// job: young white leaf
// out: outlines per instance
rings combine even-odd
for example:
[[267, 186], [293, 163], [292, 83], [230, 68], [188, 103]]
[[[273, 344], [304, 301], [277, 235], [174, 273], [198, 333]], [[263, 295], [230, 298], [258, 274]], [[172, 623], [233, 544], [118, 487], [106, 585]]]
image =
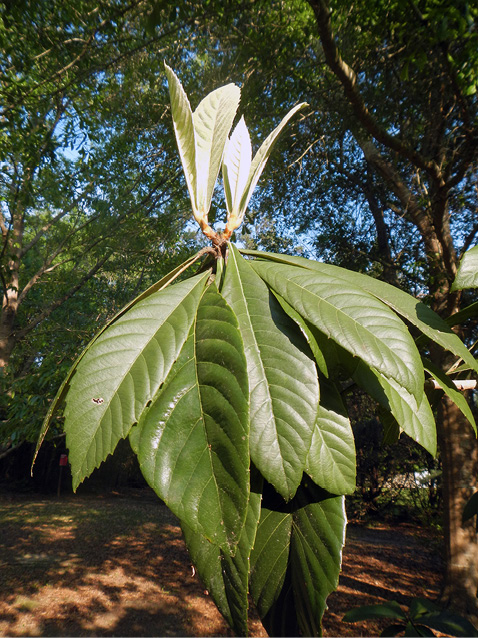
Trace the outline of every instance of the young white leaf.
[[222, 168], [226, 199], [226, 203], [228, 214], [228, 221], [232, 214], [237, 214], [241, 197], [246, 187], [249, 175], [252, 159], [252, 148], [249, 133], [245, 123], [244, 117], [241, 117], [227, 145]]
[[212, 92], [202, 100], [193, 114], [193, 120], [196, 144], [196, 167], [197, 183], [196, 200], [200, 212], [207, 216], [224, 152], [224, 148], [236, 113], [240, 98], [240, 88], [233, 84], [229, 84]]
[[179, 80], [172, 69], [165, 62], [165, 67], [169, 89], [173, 122], [178, 148], [190, 196], [194, 216], [197, 219], [198, 208], [197, 203], [196, 145], [192, 111], [186, 94]]
[[242, 219], [251, 197], [271, 153], [273, 147], [279, 136], [292, 117], [300, 110], [305, 107], [308, 103], [301, 103], [292, 108], [270, 135], [266, 139], [261, 146], [255, 156], [251, 164], [250, 171], [247, 183], [241, 198], [238, 213], [242, 221]]

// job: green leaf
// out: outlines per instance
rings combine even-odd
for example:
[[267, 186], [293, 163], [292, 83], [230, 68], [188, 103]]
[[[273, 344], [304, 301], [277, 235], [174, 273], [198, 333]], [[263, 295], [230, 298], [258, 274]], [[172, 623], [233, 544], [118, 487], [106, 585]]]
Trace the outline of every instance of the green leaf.
[[362, 606], [348, 611], [343, 618], [343, 622], [356, 622], [365, 620], [385, 618], [391, 618], [403, 620], [405, 621], [407, 617], [398, 603], [394, 601], [388, 601], [382, 604]]
[[465, 253], [462, 258], [459, 267], [456, 277], [451, 289], [452, 291], [470, 288], [474, 288], [478, 287], [478, 245], [472, 248]]
[[315, 364], [308, 352], [307, 343], [296, 325], [284, 312], [276, 299], [234, 246], [230, 244], [230, 252], [222, 292], [238, 319], [246, 355], [249, 381], [251, 425], [250, 441], [251, 457], [256, 467], [287, 501], [293, 496], [301, 480], [312, 438], [319, 400], [319, 387]]
[[186, 544], [192, 560], [202, 581], [212, 597], [220, 612], [237, 635], [242, 636], [248, 635], [248, 597], [249, 563], [250, 555], [254, 542], [260, 514], [261, 493], [251, 486], [251, 490], [245, 525], [240, 536], [235, 556], [228, 556], [218, 546], [211, 543], [200, 534], [195, 533], [183, 522], [182, 527]]
[[321, 399], [311, 445], [307, 459], [306, 471], [316, 484], [333, 494], [349, 494], [354, 492], [356, 470], [355, 445], [353, 431], [339, 392], [333, 384], [321, 380]]
[[[343, 497], [332, 497], [307, 479], [298, 490], [294, 499], [287, 504], [271, 490], [269, 495], [265, 489], [263, 506], [255, 544], [251, 556], [251, 580], [250, 591], [261, 618], [268, 631], [284, 621], [284, 607], [286, 603], [289, 615], [296, 615], [296, 623], [303, 635], [318, 635], [327, 597], [338, 585], [342, 550], [345, 538], [345, 528], [346, 522]], [[290, 604], [292, 595], [294, 604]]]
[[437, 382], [445, 393], [458, 407], [464, 416], [468, 419], [476, 434], [477, 434], [477, 428], [474, 416], [468, 403], [462, 393], [456, 389], [452, 379], [449, 377], [429, 360], [423, 357], [423, 361], [424, 367]]
[[212, 92], [203, 99], [193, 113], [193, 121], [195, 132], [196, 147], [197, 205], [200, 212], [208, 212], [223, 156], [224, 149], [240, 99], [240, 88], [233, 84], [228, 84]]
[[190, 197], [194, 213], [198, 212], [197, 191], [196, 147], [196, 145], [193, 116], [188, 98], [179, 80], [172, 69], [165, 62], [165, 68], [168, 81], [173, 124], [179, 152]]
[[420, 621], [427, 626], [432, 628], [444, 634], [459, 637], [474, 637], [478, 636], [478, 631], [475, 626], [470, 623], [466, 618], [448, 611], [441, 611], [421, 616]]
[[342, 279], [338, 280], [333, 276], [317, 271], [313, 271], [269, 261], [254, 261], [251, 265], [264, 281], [288, 302], [307, 321], [311, 323], [353, 355], [361, 359], [369, 366], [400, 384], [420, 401], [423, 394], [424, 375], [418, 351], [405, 325], [386, 305], [362, 289]]
[[150, 485], [180, 520], [228, 553], [233, 550], [239, 539], [245, 519], [249, 493], [249, 414], [247, 373], [242, 340], [234, 314], [213, 284], [206, 290], [200, 304], [188, 338], [166, 381], [142, 415], [130, 437], [133, 448], [137, 454], [143, 474]]
[[436, 423], [426, 395], [422, 395], [421, 401], [417, 402], [414, 396], [392, 379], [386, 377], [360, 363], [355, 370], [352, 377], [357, 384], [364, 389], [386, 410], [392, 414], [402, 430], [434, 456], [437, 448]]
[[458, 336], [450, 329], [449, 325], [430, 308], [407, 293], [386, 283], [368, 276], [328, 264], [293, 256], [281, 255], [248, 250], [240, 250], [244, 254], [259, 257], [273, 261], [299, 266], [305, 269], [321, 272], [334, 278], [337, 284], [343, 283], [360, 287], [386, 304], [416, 327], [429, 338], [465, 361], [473, 369], [478, 372], [478, 363], [470, 353]]
[[73, 476], [73, 489], [101, 463], [115, 448], [118, 441], [127, 436], [132, 425], [137, 422], [147, 402], [151, 400], [167, 376], [187, 337], [209, 274], [204, 273], [164, 290], [154, 293], [137, 303], [99, 335], [80, 360], [71, 378], [65, 401], [65, 425], [66, 439]]
[[453, 326], [462, 323], [468, 319], [474, 317], [478, 316], [478, 301], [475, 302], [446, 318], [446, 322], [449, 326]]
[[71, 379], [79, 363], [102, 333], [135, 305], [140, 301], [165, 288], [169, 285], [189, 267], [202, 257], [202, 253], [200, 251], [180, 265], [133, 300], [124, 307], [109, 321], [105, 325], [95, 336], [76, 360], [68, 372], [50, 406], [41, 428], [36, 447], [32, 463], [32, 471], [39, 450], [43, 442], [55, 413], [62, 403], [69, 389]]

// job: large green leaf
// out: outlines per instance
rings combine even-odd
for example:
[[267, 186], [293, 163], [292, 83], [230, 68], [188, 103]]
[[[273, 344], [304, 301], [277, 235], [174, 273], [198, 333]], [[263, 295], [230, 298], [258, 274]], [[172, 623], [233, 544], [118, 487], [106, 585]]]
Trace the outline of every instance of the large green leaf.
[[312, 437], [318, 407], [319, 389], [315, 363], [307, 352], [308, 346], [297, 326], [284, 312], [276, 299], [233, 245], [231, 244], [222, 293], [236, 314], [244, 343], [248, 369], [251, 418], [250, 449], [253, 462], [263, 475], [287, 501], [292, 497], [300, 483]]
[[69, 389], [70, 381], [79, 363], [83, 358], [91, 347], [104, 331], [121, 317], [129, 310], [140, 301], [165, 288], [169, 285], [187, 269], [203, 256], [202, 251], [200, 251], [191, 257], [146, 290], [120, 310], [113, 318], [106, 323], [87, 346], [76, 360], [68, 372], [50, 406], [41, 428], [36, 447], [32, 463], [32, 470], [39, 450], [43, 442], [55, 413], [61, 405]]
[[242, 636], [248, 635], [248, 601], [249, 561], [256, 534], [260, 513], [261, 494], [252, 484], [246, 519], [234, 556], [228, 556], [218, 546], [211, 543], [200, 534], [194, 532], [183, 523], [182, 527], [186, 544], [192, 560], [200, 577], [213, 599], [219, 610], [236, 634]]
[[189, 333], [208, 275], [204, 273], [164, 290], [152, 294], [136, 304], [99, 335], [78, 363], [70, 380], [70, 386], [65, 399], [65, 425], [66, 439], [72, 470], [74, 489], [114, 450], [118, 441], [127, 436], [132, 425], [137, 422], [147, 402], [151, 400], [167, 376]]
[[478, 288], [478, 245], [472, 248], [465, 253], [462, 258], [460, 264], [456, 278], [452, 286], [452, 290], [457, 290], [469, 288]]
[[171, 68], [165, 62], [165, 68], [168, 81], [173, 124], [179, 152], [187, 185], [194, 213], [197, 214], [198, 209], [197, 200], [197, 181], [196, 158], [196, 144], [192, 110], [187, 96], [179, 80]]
[[188, 338], [164, 385], [154, 397], [130, 435], [132, 446], [138, 456], [143, 475], [159, 496], [184, 523], [229, 553], [237, 543], [245, 520], [249, 491], [249, 413], [247, 372], [242, 341], [234, 314], [212, 283], [206, 291], [200, 303]]
[[[283, 611], [286, 605], [290, 615], [296, 615], [296, 625], [300, 628], [302, 635], [318, 635], [328, 595], [337, 588], [341, 562], [341, 554], [345, 539], [346, 520], [343, 497], [332, 497], [307, 479], [298, 490], [294, 499], [288, 504], [273, 495], [265, 494], [256, 540], [251, 556], [251, 578], [250, 591], [260, 615], [268, 631], [284, 621]], [[294, 603], [290, 604], [292, 594]], [[295, 625], [290, 618], [290, 625]]]
[[213, 91], [202, 100], [192, 115], [195, 132], [196, 147], [197, 203], [199, 211], [209, 211], [212, 196], [221, 164], [225, 146], [240, 99], [240, 88], [233, 84], [229, 84]]
[[380, 300], [419, 329], [426, 336], [465, 361], [473, 369], [478, 372], [478, 363], [470, 353], [458, 336], [450, 329], [449, 325], [430, 308], [407, 293], [386, 283], [368, 276], [341, 268], [336, 266], [298, 257], [247, 250], [240, 250], [244, 254], [301, 267], [305, 269], [321, 272], [334, 278], [339, 286], [342, 281], [344, 285], [353, 285], [361, 288]]
[[273, 262], [256, 260], [250, 263], [263, 280], [280, 295], [307, 321], [311, 323], [353, 355], [361, 359], [369, 366], [400, 384], [420, 401], [423, 394], [424, 374], [419, 355], [409, 331], [395, 313], [379, 300], [364, 290], [328, 274]]
[[321, 380], [321, 399], [311, 445], [307, 459], [306, 471], [316, 484], [333, 494], [351, 494], [355, 489], [356, 461], [354, 436], [348, 416], [338, 391], [332, 383]]

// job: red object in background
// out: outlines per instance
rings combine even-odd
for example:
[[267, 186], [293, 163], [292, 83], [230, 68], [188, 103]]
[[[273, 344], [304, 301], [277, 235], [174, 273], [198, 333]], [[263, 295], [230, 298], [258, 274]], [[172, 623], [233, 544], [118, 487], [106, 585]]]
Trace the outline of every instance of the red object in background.
[[59, 462], [60, 467], [61, 466], [66, 466], [68, 463], [68, 456], [65, 454], [61, 454]]

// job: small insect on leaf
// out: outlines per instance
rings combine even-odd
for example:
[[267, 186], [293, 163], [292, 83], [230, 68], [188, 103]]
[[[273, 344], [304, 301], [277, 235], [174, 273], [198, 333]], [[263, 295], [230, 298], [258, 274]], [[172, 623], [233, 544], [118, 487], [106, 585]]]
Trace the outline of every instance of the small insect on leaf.
[[104, 399], [100, 397], [98, 398], [92, 398], [92, 402], [98, 405], [102, 405], [100, 404], [104, 403]]

